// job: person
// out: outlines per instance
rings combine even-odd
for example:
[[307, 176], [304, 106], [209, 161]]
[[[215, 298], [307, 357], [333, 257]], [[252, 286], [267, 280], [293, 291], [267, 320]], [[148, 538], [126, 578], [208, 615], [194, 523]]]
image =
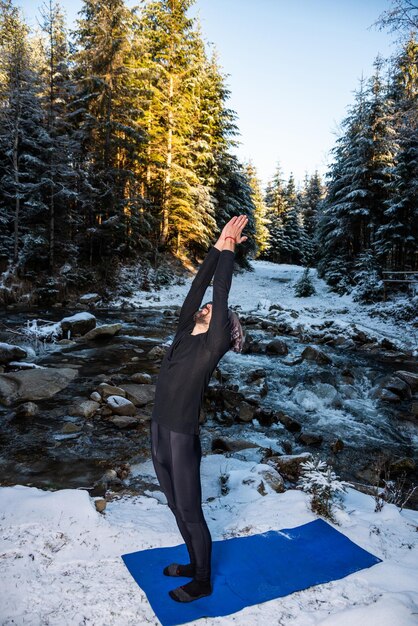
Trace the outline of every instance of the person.
[[[162, 360], [156, 386], [154, 404], [150, 423], [151, 451], [152, 459], [158, 481], [176, 520], [180, 532], [185, 542], [190, 560], [187, 564], [172, 563], [164, 568], [164, 575], [192, 577], [192, 581], [169, 591], [170, 597], [179, 602], [188, 602], [212, 594], [211, 570], [212, 539], [203, 514], [200, 469], [202, 452], [199, 434], [199, 416], [204, 394], [216, 365], [225, 353], [230, 349], [241, 353], [244, 337], [238, 315], [228, 307], [228, 296], [232, 280], [236, 244], [242, 243], [248, 237], [240, 235], [249, 220], [244, 214], [232, 218], [224, 227], [218, 240], [209, 250], [197, 273], [181, 308], [175, 335]], [[203, 297], [213, 276], [213, 300], [200, 307]]]

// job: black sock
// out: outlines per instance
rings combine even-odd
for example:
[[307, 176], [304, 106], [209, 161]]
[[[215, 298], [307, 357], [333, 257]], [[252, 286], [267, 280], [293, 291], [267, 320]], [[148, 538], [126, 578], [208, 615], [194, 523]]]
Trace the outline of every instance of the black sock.
[[199, 598], [205, 596], [212, 594], [212, 587], [210, 579], [206, 580], [197, 580], [194, 577], [193, 580], [186, 584], [169, 591], [169, 595], [175, 600], [181, 602], [188, 602]]
[[169, 576], [174, 576], [193, 577], [195, 574], [195, 565], [191, 563], [185, 564], [172, 563], [164, 568], [163, 573]]

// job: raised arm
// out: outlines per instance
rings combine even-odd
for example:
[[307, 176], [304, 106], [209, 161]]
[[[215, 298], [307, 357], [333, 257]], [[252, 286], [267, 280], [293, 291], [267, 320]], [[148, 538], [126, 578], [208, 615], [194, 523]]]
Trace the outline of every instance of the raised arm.
[[208, 347], [215, 350], [220, 347], [225, 340], [225, 334], [229, 326], [228, 309], [228, 297], [232, 281], [235, 253], [232, 249], [223, 249], [220, 255], [214, 276], [212, 306], [212, 313], [206, 339]]
[[222, 235], [222, 249], [215, 272], [213, 288], [212, 311], [211, 318], [206, 338], [207, 344], [210, 349], [216, 350], [221, 349], [228, 335], [230, 324], [228, 314], [228, 298], [232, 280], [235, 255], [235, 247], [236, 243], [241, 243], [248, 238], [245, 236], [241, 236], [242, 230], [246, 226], [248, 219], [245, 215], [233, 217], [224, 228]]
[[201, 264], [193, 280], [190, 288], [181, 308], [176, 334], [184, 329], [193, 319], [193, 315], [199, 308], [206, 290], [210, 283], [215, 271], [221, 251], [218, 247], [211, 246], [204, 260]]

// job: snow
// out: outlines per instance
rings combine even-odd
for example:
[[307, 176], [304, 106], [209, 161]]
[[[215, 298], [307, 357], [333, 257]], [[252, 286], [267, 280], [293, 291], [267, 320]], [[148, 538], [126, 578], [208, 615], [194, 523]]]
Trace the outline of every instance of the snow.
[[[145, 549], [183, 543], [174, 518], [158, 485], [151, 460], [132, 466], [133, 474], [141, 474], [157, 488], [139, 496], [125, 496], [108, 502], [104, 514], [97, 513], [93, 501], [86, 490], [64, 489], [53, 492], [20, 485], [0, 488], [1, 571], [0, 576], [0, 623], [5, 626], [13, 624], [71, 626], [78, 624], [117, 626], [133, 626], [158, 623], [143, 591], [134, 581], [122, 561], [121, 554]], [[190, 624], [249, 625], [267, 623], [289, 626], [350, 626], [354, 624], [411, 626], [416, 623], [418, 608], [418, 579], [417, 536], [418, 512], [406, 509], [400, 512], [395, 506], [386, 504], [380, 512], [374, 513], [374, 499], [349, 487], [343, 495], [343, 509], [336, 509], [337, 529], [359, 545], [382, 559], [382, 563], [340, 579], [250, 607], [229, 616], [198, 620]], [[309, 495], [294, 488], [278, 495], [265, 482], [266, 496], [256, 490], [263, 472], [268, 466], [221, 455], [204, 455], [201, 464], [203, 508], [213, 540], [295, 527], [316, 519], [309, 507]], [[228, 493], [222, 496], [219, 477], [228, 473]]]
[[[272, 263], [268, 261], [252, 260], [250, 264], [254, 271], [243, 271], [234, 275], [229, 296], [229, 304], [239, 312], [258, 314], [264, 317], [277, 318], [284, 321], [294, 329], [299, 327], [308, 331], [327, 320], [332, 320], [334, 327], [338, 328], [340, 334], [350, 337], [353, 326], [379, 341], [386, 337], [400, 349], [411, 350], [416, 357], [418, 353], [418, 328], [411, 322], [397, 320], [397, 313], [412, 301], [406, 296], [394, 296], [393, 300], [371, 305], [355, 302], [351, 294], [341, 295], [331, 291], [325, 281], [318, 277], [316, 268], [310, 268], [309, 274], [316, 291], [313, 295], [301, 298], [294, 296], [294, 286], [305, 270], [304, 266]], [[157, 305], [166, 307], [181, 306], [193, 280], [193, 275], [185, 280], [183, 284], [164, 286], [152, 296], [148, 291], [134, 290], [131, 297], [115, 297], [109, 305], [123, 310], [127, 304], [133, 307], [153, 307]], [[273, 304], [284, 310], [268, 310]], [[383, 316], [374, 316], [376, 309], [380, 310]], [[211, 299], [211, 295], [206, 295], [201, 302]]]
[[[141, 495], [116, 495], [102, 514], [98, 513], [87, 491], [82, 489], [45, 490], [23, 485], [0, 487], [0, 623], [4, 626], [28, 625], [71, 626], [81, 624], [100, 626], [134, 626], [158, 623], [143, 591], [134, 581], [122, 561], [121, 554], [155, 547], [176, 545], [182, 542], [175, 520], [158, 485], [152, 460], [132, 466], [132, 474], [141, 476], [155, 486]], [[375, 626], [412, 626], [418, 623], [418, 567], [417, 540], [418, 512], [387, 504], [377, 513], [373, 498], [349, 487], [341, 496], [343, 508], [335, 510], [337, 529], [359, 545], [382, 559], [382, 563], [337, 580], [250, 607], [230, 616], [197, 620], [195, 625], [250, 626], [267, 623], [289, 626], [351, 626], [359, 624]], [[379, 305], [386, 318], [372, 316], [373, 309], [331, 291], [312, 269], [310, 273], [317, 293], [307, 298], [295, 298], [293, 287], [305, 268], [252, 260], [253, 271], [234, 275], [229, 301], [238, 311], [282, 319], [292, 326], [309, 329], [330, 319], [348, 337], [353, 325], [378, 339], [388, 337], [400, 348], [417, 351], [417, 330], [412, 323], [396, 321], [394, 313], [404, 300], [400, 298]], [[201, 465], [203, 508], [213, 540], [298, 526], [316, 519], [309, 506], [309, 495], [295, 488], [278, 494], [264, 481], [266, 495], [256, 491], [265, 470], [272, 471], [271, 466], [258, 463], [257, 455], [250, 449], [240, 453], [240, 458], [219, 454], [203, 456]], [[164, 287], [154, 296], [137, 290], [131, 298], [116, 298], [110, 305], [123, 310], [127, 302], [136, 307], [181, 306], [191, 282], [192, 276], [184, 284]], [[328, 386], [323, 385], [319, 396], [301, 388], [294, 398], [307, 409], [326, 408], [332, 401]], [[227, 474], [227, 493], [222, 496], [220, 477]], [[87, 313], [79, 313], [69, 319], [86, 319]], [[268, 310], [271, 304], [277, 305], [279, 310]]]

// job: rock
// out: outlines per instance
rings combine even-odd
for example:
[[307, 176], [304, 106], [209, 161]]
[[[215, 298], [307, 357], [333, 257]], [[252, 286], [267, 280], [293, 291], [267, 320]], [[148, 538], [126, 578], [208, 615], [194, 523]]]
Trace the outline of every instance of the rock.
[[386, 338], [384, 338], [379, 342], [381, 347], [386, 350], [388, 350], [397, 351], [398, 349], [396, 345], [392, 342]]
[[126, 397], [126, 392], [120, 387], [113, 386], [103, 382], [98, 386], [96, 391], [98, 392], [103, 400], [106, 400], [109, 396], [114, 395], [123, 396], [121, 397]]
[[35, 369], [25, 370], [0, 374], [0, 403], [9, 406], [13, 403], [19, 401], [33, 401], [51, 397], [66, 387], [78, 376], [78, 372], [71, 368], [44, 368], [40, 369]]
[[267, 409], [263, 407], [257, 407], [253, 414], [253, 419], [257, 419], [260, 424], [264, 426], [269, 426], [274, 423], [274, 411]]
[[400, 402], [400, 398], [399, 395], [385, 388], [380, 390], [380, 392], [378, 396], [382, 400], [390, 402]]
[[258, 445], [248, 441], [242, 440], [232, 440], [224, 438], [218, 437], [212, 440], [211, 447], [212, 451], [236, 452], [244, 449], [253, 448], [258, 448]]
[[111, 422], [115, 425], [120, 429], [129, 427], [137, 425], [139, 422], [138, 418], [130, 415], [117, 415], [112, 417], [107, 420]]
[[167, 349], [166, 347], [157, 345], [150, 349], [147, 354], [147, 358], [156, 360], [161, 359], [163, 358], [165, 354]]
[[91, 418], [96, 412], [100, 407], [100, 405], [97, 401], [87, 400], [75, 406], [72, 410], [72, 414], [77, 416], [81, 416], [87, 418]]
[[287, 479], [293, 481], [297, 481], [301, 474], [301, 464], [304, 463], [312, 458], [312, 453], [306, 452], [298, 455], [287, 455], [277, 456], [275, 455], [270, 457], [265, 461], [268, 465], [272, 465], [279, 473]]
[[255, 410], [255, 407], [250, 404], [244, 401], [239, 404], [239, 419], [243, 422], [251, 422], [253, 418]]
[[227, 409], [235, 409], [239, 404], [245, 400], [244, 394], [240, 392], [233, 389], [225, 388], [221, 387], [220, 390], [221, 394], [224, 404]]
[[393, 375], [389, 377], [389, 379], [383, 384], [384, 388], [398, 395], [402, 399], [410, 399], [412, 396], [411, 387], [406, 381], [399, 377]]
[[90, 399], [95, 402], [100, 402], [102, 399], [101, 394], [96, 391], [95, 391], [90, 394]]
[[99, 294], [95, 293], [88, 293], [81, 296], [80, 295], [79, 302], [82, 304], [86, 304], [86, 305], [90, 304], [94, 304], [98, 302], [101, 298]]
[[266, 353], [269, 354], [287, 355], [288, 353], [288, 349], [287, 345], [283, 340], [279, 339], [274, 339], [268, 343], [265, 348]]
[[106, 402], [111, 409], [114, 414], [122, 416], [131, 416], [136, 414], [136, 408], [134, 404], [129, 400], [121, 396], [117, 395], [112, 395], [106, 398]]
[[394, 372], [395, 376], [401, 379], [407, 383], [413, 392], [414, 392], [418, 391], [418, 374], [415, 374], [411, 372], [400, 370], [398, 370]]
[[64, 335], [68, 339], [67, 333], [70, 332], [71, 336], [78, 335], [83, 335], [96, 326], [96, 320], [95, 316], [90, 313], [86, 312], [81, 312], [71, 316], [63, 318], [60, 323]]
[[67, 422], [63, 427], [61, 431], [62, 433], [66, 433], [66, 434], [70, 433], [79, 432], [80, 430], [80, 426], [71, 422]]
[[301, 355], [303, 360], [312, 360], [322, 364], [332, 364], [332, 359], [320, 349], [314, 346], [306, 346]]
[[83, 335], [83, 339], [89, 340], [93, 340], [99, 337], [108, 336], [114, 336], [120, 331], [122, 327], [122, 323], [113, 323], [115, 324], [110, 324], [98, 326], [90, 330], [85, 334]]
[[263, 469], [260, 473], [264, 481], [277, 493], [283, 493], [285, 490], [284, 481], [281, 475], [273, 468], [269, 469]]
[[290, 432], [300, 432], [302, 428], [301, 424], [297, 421], [281, 411], [277, 411], [275, 414], [276, 419], [285, 426], [286, 429]]
[[0, 342], [0, 363], [5, 364], [13, 360], [17, 360], [27, 358], [28, 354], [26, 350], [18, 346], [6, 343]]
[[313, 433], [302, 433], [298, 438], [298, 443], [300, 443], [304, 445], [313, 446], [318, 446], [322, 444], [323, 438], [321, 435], [317, 435]]
[[338, 438], [330, 444], [331, 449], [334, 454], [336, 454], [344, 449], [344, 442], [339, 438]]
[[413, 402], [411, 405], [411, 413], [414, 415], [418, 415], [418, 402]]
[[151, 384], [147, 383], [143, 384], [131, 384], [123, 384], [121, 388], [125, 391], [125, 395], [131, 402], [137, 406], [144, 406], [148, 403], [154, 401], [155, 397], [155, 391], [156, 385]]
[[258, 369], [251, 371], [248, 375], [245, 381], [247, 384], [251, 384], [253, 382], [257, 382], [261, 379], [266, 377], [266, 373], [265, 369], [261, 368], [258, 368]]
[[98, 498], [94, 500], [95, 507], [98, 512], [101, 513], [105, 510], [107, 502], [106, 501], [104, 498]]
[[18, 417], [31, 417], [35, 416], [39, 413], [39, 409], [38, 405], [32, 402], [28, 402], [21, 404], [16, 408], [15, 412], [15, 416]]
[[130, 380], [135, 383], [141, 384], [149, 384], [152, 382], [152, 378], [150, 374], [143, 372], [138, 372], [136, 373], [135, 373], [130, 376]]
[[414, 472], [416, 465], [415, 461], [411, 458], [405, 457], [396, 460], [390, 464], [390, 472], [396, 475], [400, 474], [404, 472], [407, 473]]

